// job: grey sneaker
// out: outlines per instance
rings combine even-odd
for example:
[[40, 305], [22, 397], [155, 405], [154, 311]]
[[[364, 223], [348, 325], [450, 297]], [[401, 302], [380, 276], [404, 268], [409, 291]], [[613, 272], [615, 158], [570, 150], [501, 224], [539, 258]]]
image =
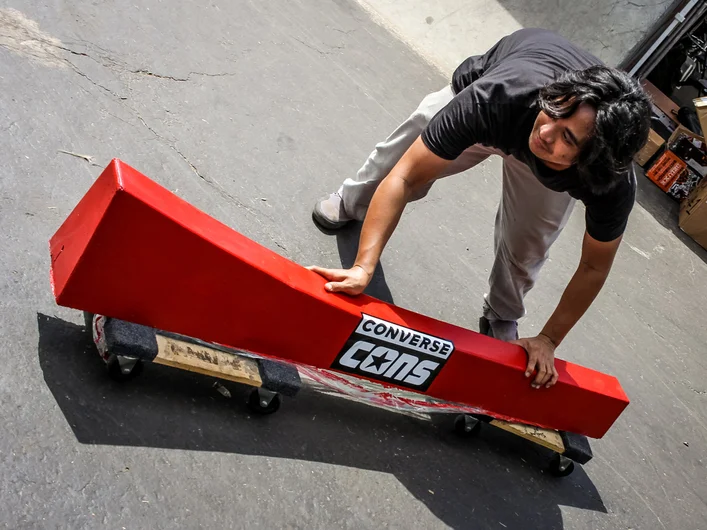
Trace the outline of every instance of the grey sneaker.
[[489, 321], [486, 317], [482, 316], [479, 320], [479, 327], [480, 333], [504, 341], [519, 340], [517, 321], [504, 321], [500, 320], [494, 321]]
[[495, 320], [489, 320], [488, 315], [492, 312], [490, 307], [486, 301], [484, 301], [483, 311], [483, 315], [479, 320], [479, 329], [480, 333], [501, 340], [506, 341], [516, 340], [519, 338], [517, 321]]
[[338, 192], [335, 192], [317, 202], [313, 209], [312, 216], [314, 221], [325, 229], [336, 230], [341, 228], [354, 219], [349, 217], [344, 210], [343, 201]]

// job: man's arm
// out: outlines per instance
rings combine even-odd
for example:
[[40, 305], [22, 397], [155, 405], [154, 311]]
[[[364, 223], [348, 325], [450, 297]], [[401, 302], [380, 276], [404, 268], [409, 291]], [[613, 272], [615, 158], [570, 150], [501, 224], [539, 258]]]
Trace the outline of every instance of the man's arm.
[[554, 365], [554, 350], [561, 342], [590, 306], [602, 288], [610, 271], [617, 251], [621, 241], [621, 237], [609, 242], [600, 242], [585, 232], [579, 266], [565, 290], [557, 307], [539, 335], [533, 338], [523, 339], [514, 342], [524, 347], [528, 353], [529, 359], [525, 375], [528, 378], [536, 367], [538, 372], [532, 384], [535, 389], [544, 385], [548, 387], [556, 383], [558, 375]]
[[318, 267], [309, 267], [329, 280], [325, 287], [329, 292], [340, 292], [353, 295], [360, 294], [368, 285], [385, 246], [395, 229], [406, 205], [419, 189], [435, 179], [450, 162], [432, 153], [418, 137], [412, 145], [378, 187], [369, 206], [362, 228], [357, 256], [353, 267], [349, 269], [326, 269]]

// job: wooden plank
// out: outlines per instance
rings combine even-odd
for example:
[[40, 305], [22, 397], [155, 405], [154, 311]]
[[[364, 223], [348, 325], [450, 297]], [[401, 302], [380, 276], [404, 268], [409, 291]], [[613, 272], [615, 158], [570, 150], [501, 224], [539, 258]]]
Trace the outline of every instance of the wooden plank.
[[641, 83], [657, 107], [667, 115], [671, 120], [677, 124], [679, 124], [677, 117], [679, 106], [665, 94], [647, 80], [643, 80]]
[[213, 349], [202, 345], [198, 345], [167, 337], [157, 334], [158, 354], [153, 362], [223, 379], [258, 387], [262, 385], [257, 361], [246, 357], [241, 357]]
[[493, 419], [490, 424], [511, 433], [519, 436], [549, 449], [558, 453], [564, 453], [565, 447], [560, 435], [557, 431], [545, 429], [538, 427], [517, 423], [505, 422], [507, 421]]

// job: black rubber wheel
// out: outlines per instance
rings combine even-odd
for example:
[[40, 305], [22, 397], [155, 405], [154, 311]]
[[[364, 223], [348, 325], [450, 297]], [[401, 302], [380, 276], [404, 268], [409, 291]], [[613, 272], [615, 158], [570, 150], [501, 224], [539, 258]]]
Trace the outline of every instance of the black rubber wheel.
[[558, 477], [564, 477], [570, 475], [574, 471], [575, 465], [573, 461], [568, 459], [557, 453], [553, 457], [548, 468], [549, 473], [553, 476]]
[[248, 408], [254, 413], [261, 415], [267, 415], [275, 413], [279, 410], [281, 402], [279, 394], [275, 394], [267, 405], [263, 405], [263, 401], [261, 400], [260, 393], [258, 388], [254, 388], [250, 393], [248, 397], [247, 404]]
[[142, 360], [138, 359], [136, 363], [129, 372], [122, 371], [118, 361], [115, 357], [109, 361], [106, 366], [109, 377], [115, 381], [122, 382], [126, 382], [135, 378], [142, 372], [143, 366]]
[[455, 432], [460, 436], [469, 438], [477, 435], [480, 431], [482, 422], [478, 419], [466, 414], [460, 414], [455, 418], [454, 427]]

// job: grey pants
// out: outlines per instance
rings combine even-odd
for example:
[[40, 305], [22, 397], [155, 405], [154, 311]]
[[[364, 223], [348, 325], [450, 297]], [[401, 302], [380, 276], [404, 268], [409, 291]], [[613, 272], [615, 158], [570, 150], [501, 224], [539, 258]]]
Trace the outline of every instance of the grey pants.
[[[489, 292], [486, 298], [488, 319], [515, 321], [525, 315], [524, 297], [533, 286], [540, 270], [547, 258], [550, 248], [566, 224], [575, 202], [568, 194], [555, 192], [543, 186], [524, 163], [495, 149], [475, 144], [450, 164], [440, 178], [459, 173], [473, 167], [494, 154], [503, 157], [503, 185], [501, 201], [496, 215], [494, 241], [495, 257], [489, 280]], [[377, 145], [355, 177], [345, 180], [339, 191], [347, 214], [359, 220], [363, 220], [375, 190], [421, 133], [433, 116], [454, 98], [452, 88], [448, 86], [424, 98], [415, 112], [384, 141]], [[412, 199], [417, 200], [425, 196], [432, 185]]]

